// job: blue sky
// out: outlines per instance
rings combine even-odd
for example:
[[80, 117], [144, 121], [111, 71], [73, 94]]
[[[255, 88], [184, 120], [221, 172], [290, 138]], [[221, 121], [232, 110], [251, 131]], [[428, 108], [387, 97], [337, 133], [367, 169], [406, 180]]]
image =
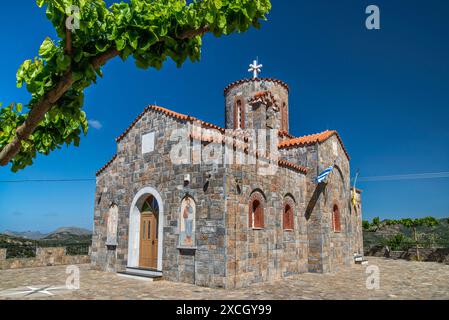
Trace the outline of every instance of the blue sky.
[[[351, 166], [365, 177], [449, 171], [449, 41], [448, 0], [381, 1], [331, 0], [297, 1], [273, 0], [273, 9], [262, 29], [217, 39], [209, 35], [205, 37], [201, 63], [188, 63], [179, 70], [169, 61], [161, 71], [136, 69], [132, 60], [123, 63], [119, 58], [111, 62], [104, 68], [104, 78], [86, 91], [85, 109], [89, 119], [99, 121], [101, 128], [91, 129], [79, 148], [64, 148], [47, 157], [39, 156], [33, 166], [15, 175], [6, 168], [0, 168], [0, 180], [94, 178], [96, 172], [116, 151], [115, 139], [148, 104], [158, 104], [223, 126], [223, 89], [228, 83], [248, 76], [247, 66], [257, 55], [264, 66], [262, 76], [279, 78], [291, 85], [290, 118], [291, 134], [302, 135], [333, 129], [338, 130], [352, 158]], [[49, 231], [58, 227], [71, 225], [92, 228], [95, 181], [55, 183], [0, 183], [0, 229]], [[0, 99], [5, 105], [13, 101], [28, 103], [27, 91], [15, 88], [15, 73], [22, 61], [35, 56], [40, 45], [46, 36], [54, 36], [54, 32], [42, 9], [37, 8], [33, 1], [6, 1], [1, 9]], [[434, 216], [449, 217], [449, 178], [362, 182], [357, 185], [364, 190], [364, 218], [370, 219], [376, 216], [383, 218]], [[381, 31], [368, 31], [365, 27], [365, 8], [372, 3], [381, 8]]]

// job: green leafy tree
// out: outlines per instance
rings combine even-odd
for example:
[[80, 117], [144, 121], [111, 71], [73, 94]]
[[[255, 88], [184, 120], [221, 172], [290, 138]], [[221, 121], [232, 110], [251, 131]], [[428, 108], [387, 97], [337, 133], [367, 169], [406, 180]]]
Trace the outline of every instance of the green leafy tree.
[[369, 221], [363, 220], [362, 222], [362, 226], [365, 231], [369, 231], [370, 229], [370, 225]]
[[[47, 38], [43, 41], [36, 58], [24, 61], [17, 73], [17, 87], [25, 86], [31, 95], [31, 100], [25, 107], [25, 112], [21, 103], [14, 103], [0, 110], [0, 166], [12, 165], [11, 170], [17, 171], [31, 164], [38, 153], [46, 155], [65, 144], [79, 146], [80, 134], [87, 134], [88, 126], [86, 115], [82, 110], [84, 98], [84, 90], [102, 76], [102, 66], [117, 56], [124, 60], [132, 57], [139, 68], [147, 69], [151, 68], [160, 69], [165, 61], [170, 58], [180, 67], [186, 60], [199, 61], [202, 47], [202, 37], [206, 32], [218, 37], [236, 32], [244, 32], [251, 27], [259, 28], [262, 20], [266, 20], [266, 15], [272, 8], [269, 0], [199, 0], [188, 3], [184, 0], [131, 0], [127, 2], [114, 3], [108, 8], [103, 0], [37, 0], [37, 5], [41, 7], [46, 6], [46, 14], [56, 30], [59, 40]], [[68, 19], [79, 19], [79, 29], [70, 28], [67, 23]], [[73, 5], [79, 7], [79, 12], [73, 12]]]
[[379, 217], [375, 217], [372, 222], [370, 226], [372, 231], [376, 232], [381, 226], [381, 221]]
[[380, 241], [383, 246], [387, 246], [391, 248], [391, 250], [395, 251], [402, 250], [408, 250], [413, 244], [413, 240], [401, 233], [400, 233], [386, 239], [385, 238]]
[[420, 242], [417, 231], [417, 228], [421, 226], [425, 226], [430, 227], [435, 226], [439, 224], [438, 220], [432, 217], [424, 217], [426, 218], [411, 219], [409, 218], [397, 220], [392, 220], [388, 221], [388, 224], [393, 225], [401, 225], [407, 228], [412, 229], [413, 235], [413, 239], [416, 250], [416, 252], [417, 260], [420, 261], [420, 257], [419, 250]]

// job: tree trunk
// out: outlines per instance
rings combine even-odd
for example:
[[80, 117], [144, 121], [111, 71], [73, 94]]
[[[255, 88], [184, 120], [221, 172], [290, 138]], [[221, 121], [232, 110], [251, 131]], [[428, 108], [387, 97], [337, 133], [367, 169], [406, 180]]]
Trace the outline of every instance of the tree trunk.
[[416, 227], [413, 227], [414, 241], [415, 239], [416, 249], [416, 253], [417, 261], [420, 261], [420, 256], [419, 251], [418, 240]]

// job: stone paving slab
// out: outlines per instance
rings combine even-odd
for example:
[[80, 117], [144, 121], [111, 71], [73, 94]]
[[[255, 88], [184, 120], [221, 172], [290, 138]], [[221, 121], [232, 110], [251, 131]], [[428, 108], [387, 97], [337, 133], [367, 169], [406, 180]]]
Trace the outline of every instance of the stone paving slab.
[[380, 275], [380, 290], [367, 290], [366, 285], [367, 276], [365, 266], [355, 265], [336, 274], [314, 274], [308, 273], [290, 277], [284, 280], [261, 284], [257, 284], [247, 288], [235, 290], [213, 289], [165, 281], [149, 282], [120, 277], [113, 273], [108, 273], [91, 270], [89, 265], [80, 265], [80, 289], [68, 291], [60, 288], [65, 285], [67, 276], [65, 266], [9, 270], [0, 271], [0, 299], [101, 299], [105, 300], [116, 299], [169, 299], [173, 300], [186, 299], [202, 300], [213, 299], [240, 299], [245, 300], [252, 299], [261, 300], [272, 299], [276, 300], [297, 299], [307, 300], [312, 299], [341, 299], [346, 300], [365, 299], [369, 300], [386, 299], [432, 299], [445, 300], [449, 299], [449, 265], [429, 262], [415, 262], [369, 257], [369, 266], [375, 265], [379, 267]]

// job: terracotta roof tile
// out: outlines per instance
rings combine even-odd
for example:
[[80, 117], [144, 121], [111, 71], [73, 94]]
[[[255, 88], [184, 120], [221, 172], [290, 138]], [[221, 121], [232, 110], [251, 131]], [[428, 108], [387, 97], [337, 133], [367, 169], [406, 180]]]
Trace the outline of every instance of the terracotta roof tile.
[[101, 169], [96, 172], [96, 175], [97, 177], [107, 169], [114, 161], [117, 157], [117, 155], [114, 155], [110, 161], [104, 165]]
[[[279, 132], [279, 137], [287, 137], [289, 140], [282, 141], [279, 145], [279, 149], [294, 148], [292, 147], [311, 145], [318, 143], [324, 142], [334, 135], [336, 135], [349, 159], [349, 156], [344, 147], [341, 139], [337, 132], [338, 131], [327, 131], [320, 133], [296, 138], [284, 131]], [[219, 130], [221, 133], [225, 133], [225, 129], [216, 125], [206, 122], [190, 116], [175, 112], [171, 110], [158, 106], [150, 105], [145, 108], [145, 109], [133, 122], [115, 141], [119, 142], [124, 139], [124, 138], [136, 124], [147, 112], [152, 111], [160, 112], [179, 120], [199, 123], [202, 126], [207, 128]], [[306, 174], [307, 172], [307, 168], [298, 165], [284, 160], [278, 160], [279, 166], [287, 168]], [[114, 161], [118, 157], [115, 154], [112, 159], [95, 174], [98, 176], [108, 168]], [[214, 137], [202, 137], [209, 141], [222, 142], [223, 140], [212, 138]], [[247, 150], [243, 144], [235, 143], [236, 149], [244, 148], [247, 153]], [[259, 92], [259, 96], [265, 96], [272, 93], [263, 92]], [[198, 138], [200, 137], [192, 136], [192, 138]]]
[[267, 106], [271, 106], [274, 105], [278, 111], [279, 107], [278, 102], [270, 91], [260, 91], [256, 93], [255, 93], [253, 97], [248, 100], [249, 105], [250, 104], [259, 103], [263, 103], [267, 105]]
[[236, 81], [230, 84], [224, 89], [224, 93], [225, 95], [234, 87], [241, 84], [249, 82], [261, 82], [259, 81], [273, 82], [282, 85], [288, 92], [289, 90], [289, 86], [284, 82], [283, 81], [272, 78], [258, 78], [254, 79], [244, 79]]
[[308, 169], [304, 167], [284, 160], [279, 160], [279, 166], [292, 169], [301, 173], [306, 174], [307, 174]]
[[326, 141], [330, 138], [335, 135], [338, 139], [342, 146], [346, 155], [350, 160], [350, 157], [337, 131], [333, 130], [328, 130], [323, 132], [296, 138], [284, 141], [279, 144], [279, 149], [286, 149], [295, 147], [299, 147], [311, 145], [318, 143], [321, 143]]
[[116, 142], [119, 142], [124, 139], [124, 138], [135, 125], [147, 112], [152, 110], [166, 114], [166, 115], [179, 120], [193, 122], [195, 121], [205, 127], [218, 130], [224, 133], [225, 129], [211, 123], [206, 122], [190, 116], [175, 112], [171, 110], [161, 107], [153, 105], [149, 105], [145, 109], [132, 123], [116, 140]]
[[279, 131], [278, 133], [279, 137], [283, 138], [294, 139], [295, 137], [287, 132], [285, 131]]

